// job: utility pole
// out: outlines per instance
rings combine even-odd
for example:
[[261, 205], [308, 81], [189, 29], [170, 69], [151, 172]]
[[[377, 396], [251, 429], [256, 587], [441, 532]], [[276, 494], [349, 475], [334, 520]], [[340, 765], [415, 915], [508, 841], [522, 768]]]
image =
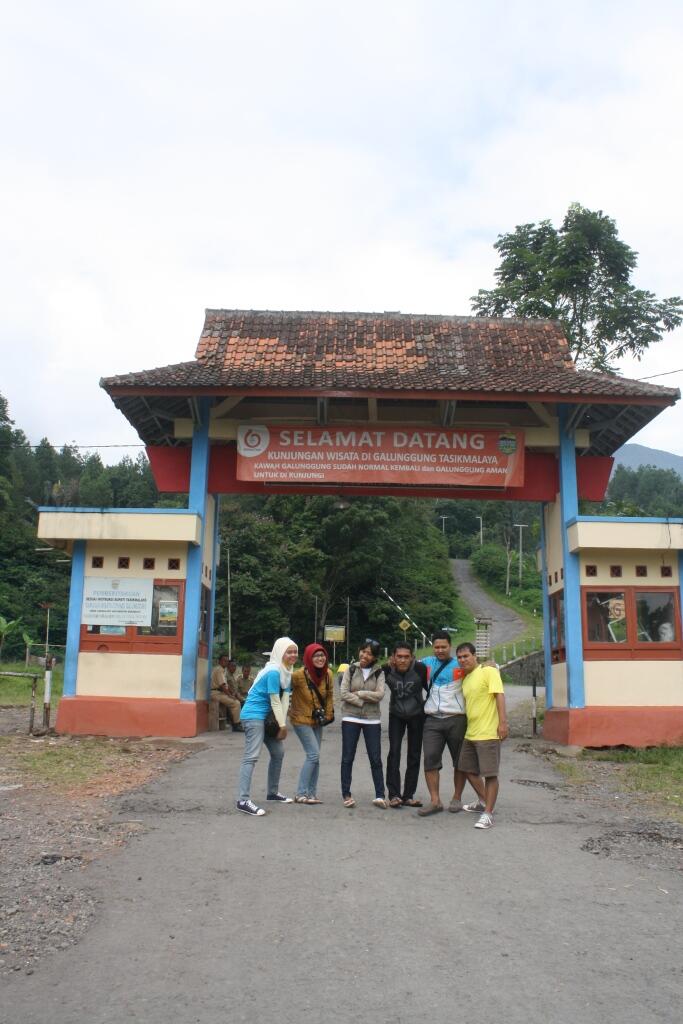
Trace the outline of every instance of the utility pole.
[[453, 517], [445, 515], [440, 515], [439, 518], [441, 519], [442, 523], [442, 534], [446, 535], [445, 534], [445, 521]]
[[227, 548], [227, 617], [228, 621], [227, 625], [228, 629], [228, 657], [232, 659], [232, 631], [231, 608], [231, 577], [230, 554], [230, 545], [228, 541]]
[[483, 546], [483, 517], [478, 515], [474, 517], [479, 520], [480, 527], [479, 530], [480, 542], [480, 546]]
[[350, 634], [350, 597], [347, 596], [346, 621], [346, 660], [348, 664], [350, 660]]
[[520, 590], [522, 585], [522, 576], [523, 540], [523, 529], [528, 528], [528, 524], [513, 524], [519, 531], [519, 567], [518, 578]]

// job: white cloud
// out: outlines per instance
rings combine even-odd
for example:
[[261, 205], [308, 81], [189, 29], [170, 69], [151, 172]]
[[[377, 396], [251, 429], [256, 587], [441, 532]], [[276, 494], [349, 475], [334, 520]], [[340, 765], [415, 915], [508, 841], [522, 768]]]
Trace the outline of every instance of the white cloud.
[[[99, 377], [192, 358], [206, 307], [367, 309], [467, 313], [471, 294], [493, 282], [495, 236], [521, 222], [549, 217], [558, 222], [573, 199], [613, 215], [625, 240], [640, 252], [638, 283], [662, 295], [678, 292], [683, 215], [678, 199], [682, 142], [676, 130], [683, 88], [678, 56], [683, 42], [683, 14], [674, 3], [577, 3], [569, 10], [538, 3], [472, 5], [442, 2], [310, 3], [123, 3], [102, 5], [27, 3], [8, 12], [0, 52], [0, 112], [7, 127], [0, 184], [2, 312], [3, 379], [0, 385], [16, 421], [36, 440], [122, 443], [139, 440], [97, 385]], [[677, 408], [659, 416], [638, 441], [683, 452], [681, 411]], [[635, 377], [683, 366], [680, 331], [627, 371]], [[660, 379], [674, 387], [682, 376]]]

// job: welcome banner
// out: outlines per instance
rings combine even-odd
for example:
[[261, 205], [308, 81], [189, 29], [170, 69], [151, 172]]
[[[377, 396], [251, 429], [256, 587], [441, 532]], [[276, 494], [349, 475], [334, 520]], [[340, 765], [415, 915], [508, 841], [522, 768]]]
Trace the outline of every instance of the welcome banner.
[[237, 480], [278, 483], [304, 483], [392, 484], [482, 487], [521, 487], [524, 482], [524, 436], [522, 431], [485, 430], [465, 428], [435, 429], [365, 427], [303, 427], [245, 424], [238, 427], [237, 446]]

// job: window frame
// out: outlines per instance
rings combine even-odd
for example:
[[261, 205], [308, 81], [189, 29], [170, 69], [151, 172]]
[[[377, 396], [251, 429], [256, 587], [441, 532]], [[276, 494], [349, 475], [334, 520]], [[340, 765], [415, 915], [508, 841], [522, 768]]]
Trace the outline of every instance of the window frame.
[[173, 586], [178, 588], [178, 628], [175, 636], [138, 635], [136, 624], [123, 627], [125, 631], [122, 635], [97, 634], [89, 633], [87, 624], [81, 624], [79, 650], [83, 652], [106, 653], [154, 654], [182, 654], [185, 593], [185, 579], [154, 578], [154, 586]]
[[[624, 585], [589, 585], [581, 587], [582, 633], [584, 659], [588, 661], [593, 660], [641, 660], [645, 661], [668, 660], [681, 660], [683, 656], [683, 645], [681, 634], [680, 592], [677, 586], [654, 586], [643, 583]], [[589, 641], [588, 636], [588, 594], [595, 593], [611, 593], [624, 595], [626, 626], [626, 640], [624, 644], [609, 643], [602, 641]], [[672, 595], [674, 604], [674, 620], [676, 628], [677, 639], [671, 642], [639, 640], [637, 634], [637, 615], [636, 594], [641, 593], [664, 593]]]

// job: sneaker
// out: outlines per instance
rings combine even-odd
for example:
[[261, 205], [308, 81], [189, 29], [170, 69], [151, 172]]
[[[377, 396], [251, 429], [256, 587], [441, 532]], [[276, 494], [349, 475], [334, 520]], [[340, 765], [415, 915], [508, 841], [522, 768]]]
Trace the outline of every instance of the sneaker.
[[268, 801], [275, 801], [280, 803], [289, 804], [294, 802], [292, 798], [284, 795], [279, 792], [275, 794], [270, 794], [266, 797]]
[[464, 808], [461, 800], [457, 799], [452, 799], [448, 807], [449, 812], [454, 813], [458, 813], [464, 810]]
[[462, 810], [466, 812], [475, 813], [481, 813], [485, 811], [485, 807], [484, 803], [479, 800], [478, 801], [462, 805]]
[[490, 829], [493, 825], [493, 816], [489, 813], [485, 812], [481, 814], [479, 820], [475, 824], [474, 828], [486, 829]]
[[236, 806], [237, 810], [253, 816], [262, 816], [267, 812], [262, 808], [258, 806], [250, 799], [237, 801]]

